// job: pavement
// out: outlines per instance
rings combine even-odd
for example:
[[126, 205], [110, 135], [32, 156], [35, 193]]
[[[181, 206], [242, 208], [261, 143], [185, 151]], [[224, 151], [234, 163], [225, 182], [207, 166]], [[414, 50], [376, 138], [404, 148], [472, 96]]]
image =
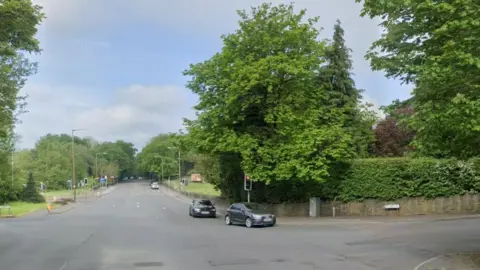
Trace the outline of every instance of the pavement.
[[479, 269], [475, 254], [480, 253], [480, 235], [478, 231], [478, 219], [426, 220], [407, 222], [321, 222], [316, 224], [284, 223], [272, 228], [257, 228], [249, 229], [242, 226], [226, 226], [222, 217], [214, 219], [193, 218], [188, 215], [188, 202], [168, 189], [150, 190], [148, 181], [120, 183], [107, 196], [84, 203], [77, 203], [74, 209], [55, 215], [33, 215], [18, 219], [0, 219], [0, 270], [154, 270], [178, 270], [182, 269], [209, 270], [304, 269], [352, 270], [379, 269], [404, 270], [440, 269], [446, 265], [451, 269]]

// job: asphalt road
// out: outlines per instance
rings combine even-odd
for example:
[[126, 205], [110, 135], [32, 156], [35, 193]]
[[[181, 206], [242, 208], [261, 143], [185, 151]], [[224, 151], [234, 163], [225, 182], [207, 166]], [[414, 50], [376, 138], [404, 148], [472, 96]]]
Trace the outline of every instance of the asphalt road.
[[[316, 225], [282, 225], [272, 228], [258, 228], [250, 229], [240, 226], [225, 226], [222, 218], [212, 219], [195, 219], [188, 216], [188, 205], [181, 199], [174, 197], [168, 190], [150, 191], [147, 181], [118, 184], [114, 191], [102, 198], [77, 205], [75, 209], [57, 215], [39, 213], [19, 219], [0, 219], [0, 270], [7, 270], [168, 270], [204, 270], [217, 269], [234, 270], [247, 269], [251, 270], [316, 269], [341, 270], [388, 269], [413, 269], [430, 258], [454, 252], [480, 252], [479, 219], [471, 219], [431, 222], [383, 223], [385, 224], [327, 222]], [[427, 269], [429, 263], [435, 263], [439, 260], [432, 260], [416, 269]]]

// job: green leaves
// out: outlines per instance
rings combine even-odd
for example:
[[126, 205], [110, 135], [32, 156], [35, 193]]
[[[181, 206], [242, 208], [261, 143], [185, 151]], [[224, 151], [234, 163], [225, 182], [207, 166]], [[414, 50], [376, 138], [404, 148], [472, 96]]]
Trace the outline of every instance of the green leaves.
[[[345, 116], [343, 106], [331, 106], [327, 89], [318, 79], [318, 74], [322, 72], [321, 66], [327, 61], [325, 53], [326, 42], [317, 40], [319, 32], [314, 26], [317, 18], [304, 20], [305, 10], [295, 13], [292, 5], [279, 5], [263, 4], [248, 11], [239, 11], [240, 20], [238, 30], [222, 37], [224, 46], [221, 51], [202, 63], [192, 65], [184, 74], [192, 78], [186, 86], [199, 96], [199, 103], [195, 108], [199, 114], [197, 120], [186, 120], [190, 139], [197, 150], [211, 157], [219, 157], [222, 163], [222, 157], [237, 157], [222, 164], [230, 164], [232, 168], [223, 168], [222, 174], [232, 178], [223, 181], [233, 184], [228, 188], [235, 188], [233, 183], [240, 181], [243, 176], [237, 172], [237, 166], [241, 164], [243, 171], [259, 181], [269, 182], [274, 180], [321, 181], [328, 176], [328, 168], [331, 163], [351, 158], [353, 154], [351, 145], [352, 137], [343, 127]], [[347, 75], [349, 67], [347, 62]]]
[[137, 160], [140, 169], [146, 172], [153, 172], [158, 176], [162, 175], [163, 170], [163, 176], [178, 176], [178, 165], [179, 151], [181, 155], [180, 158], [184, 159], [189, 156], [189, 150], [185, 145], [186, 138], [182, 135], [170, 133], [171, 134], [161, 134], [151, 139], [145, 146], [139, 154]]
[[[14, 129], [18, 114], [23, 113], [26, 104], [25, 97], [19, 96], [19, 91], [24, 85], [28, 76], [36, 72], [36, 64], [30, 61], [28, 54], [40, 52], [39, 43], [35, 36], [37, 32], [37, 28], [44, 17], [39, 6], [35, 5], [29, 0], [0, 0], [0, 98], [0, 164], [8, 164], [8, 157], [13, 150], [15, 142]], [[12, 185], [5, 182], [11, 175], [11, 170], [10, 166], [0, 166], [0, 189], [4, 188], [6, 194], [13, 194], [11, 190]]]
[[429, 158], [414, 159], [402, 158], [384, 158], [380, 159], [363, 159], [354, 161], [340, 188], [340, 199], [344, 201], [360, 201], [368, 199], [374, 199], [386, 201], [400, 199], [406, 197], [423, 197], [427, 198], [444, 197], [464, 194], [468, 192], [478, 192], [480, 186], [478, 166], [478, 160], [473, 160], [466, 162], [453, 159], [445, 159], [441, 160]]
[[438, 157], [450, 157], [467, 158], [480, 154], [480, 144], [477, 120], [480, 116], [475, 106], [480, 101], [480, 58], [477, 51], [480, 46], [480, 2], [471, 0], [442, 1], [406, 0], [391, 1], [365, 0], [363, 9], [364, 15], [375, 16], [382, 16], [382, 24], [387, 32], [374, 43], [367, 56], [375, 70], [384, 70], [388, 77], [396, 77], [406, 83], [415, 83], [413, 105], [415, 112], [409, 124], [416, 132], [415, 145], [422, 154]]

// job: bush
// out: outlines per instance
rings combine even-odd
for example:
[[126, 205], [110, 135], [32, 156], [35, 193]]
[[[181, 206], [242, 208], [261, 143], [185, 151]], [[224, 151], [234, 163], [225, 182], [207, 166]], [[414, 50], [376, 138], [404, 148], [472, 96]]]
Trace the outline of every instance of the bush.
[[45, 202], [45, 198], [38, 192], [32, 173], [30, 171], [28, 180], [26, 186], [23, 191], [21, 195], [21, 199], [26, 202], [38, 203]]
[[390, 200], [398, 199], [404, 197], [420, 197], [431, 198], [464, 194], [468, 192], [480, 192], [480, 185], [479, 170], [475, 170], [480, 167], [480, 161], [473, 160], [469, 161], [460, 161], [452, 159], [441, 160], [428, 158], [415, 159], [399, 158], [378, 158], [374, 159], [362, 159], [354, 161], [341, 184], [339, 189], [339, 199], [343, 201], [359, 201], [367, 199]]

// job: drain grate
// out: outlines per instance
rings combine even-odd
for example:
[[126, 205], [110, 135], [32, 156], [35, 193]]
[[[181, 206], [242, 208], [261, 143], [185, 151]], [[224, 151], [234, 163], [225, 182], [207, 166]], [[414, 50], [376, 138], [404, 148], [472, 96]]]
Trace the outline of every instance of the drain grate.
[[135, 265], [133, 266], [141, 268], [142, 267], [159, 267], [163, 266], [163, 263], [161, 262], [137, 262], [133, 264]]

